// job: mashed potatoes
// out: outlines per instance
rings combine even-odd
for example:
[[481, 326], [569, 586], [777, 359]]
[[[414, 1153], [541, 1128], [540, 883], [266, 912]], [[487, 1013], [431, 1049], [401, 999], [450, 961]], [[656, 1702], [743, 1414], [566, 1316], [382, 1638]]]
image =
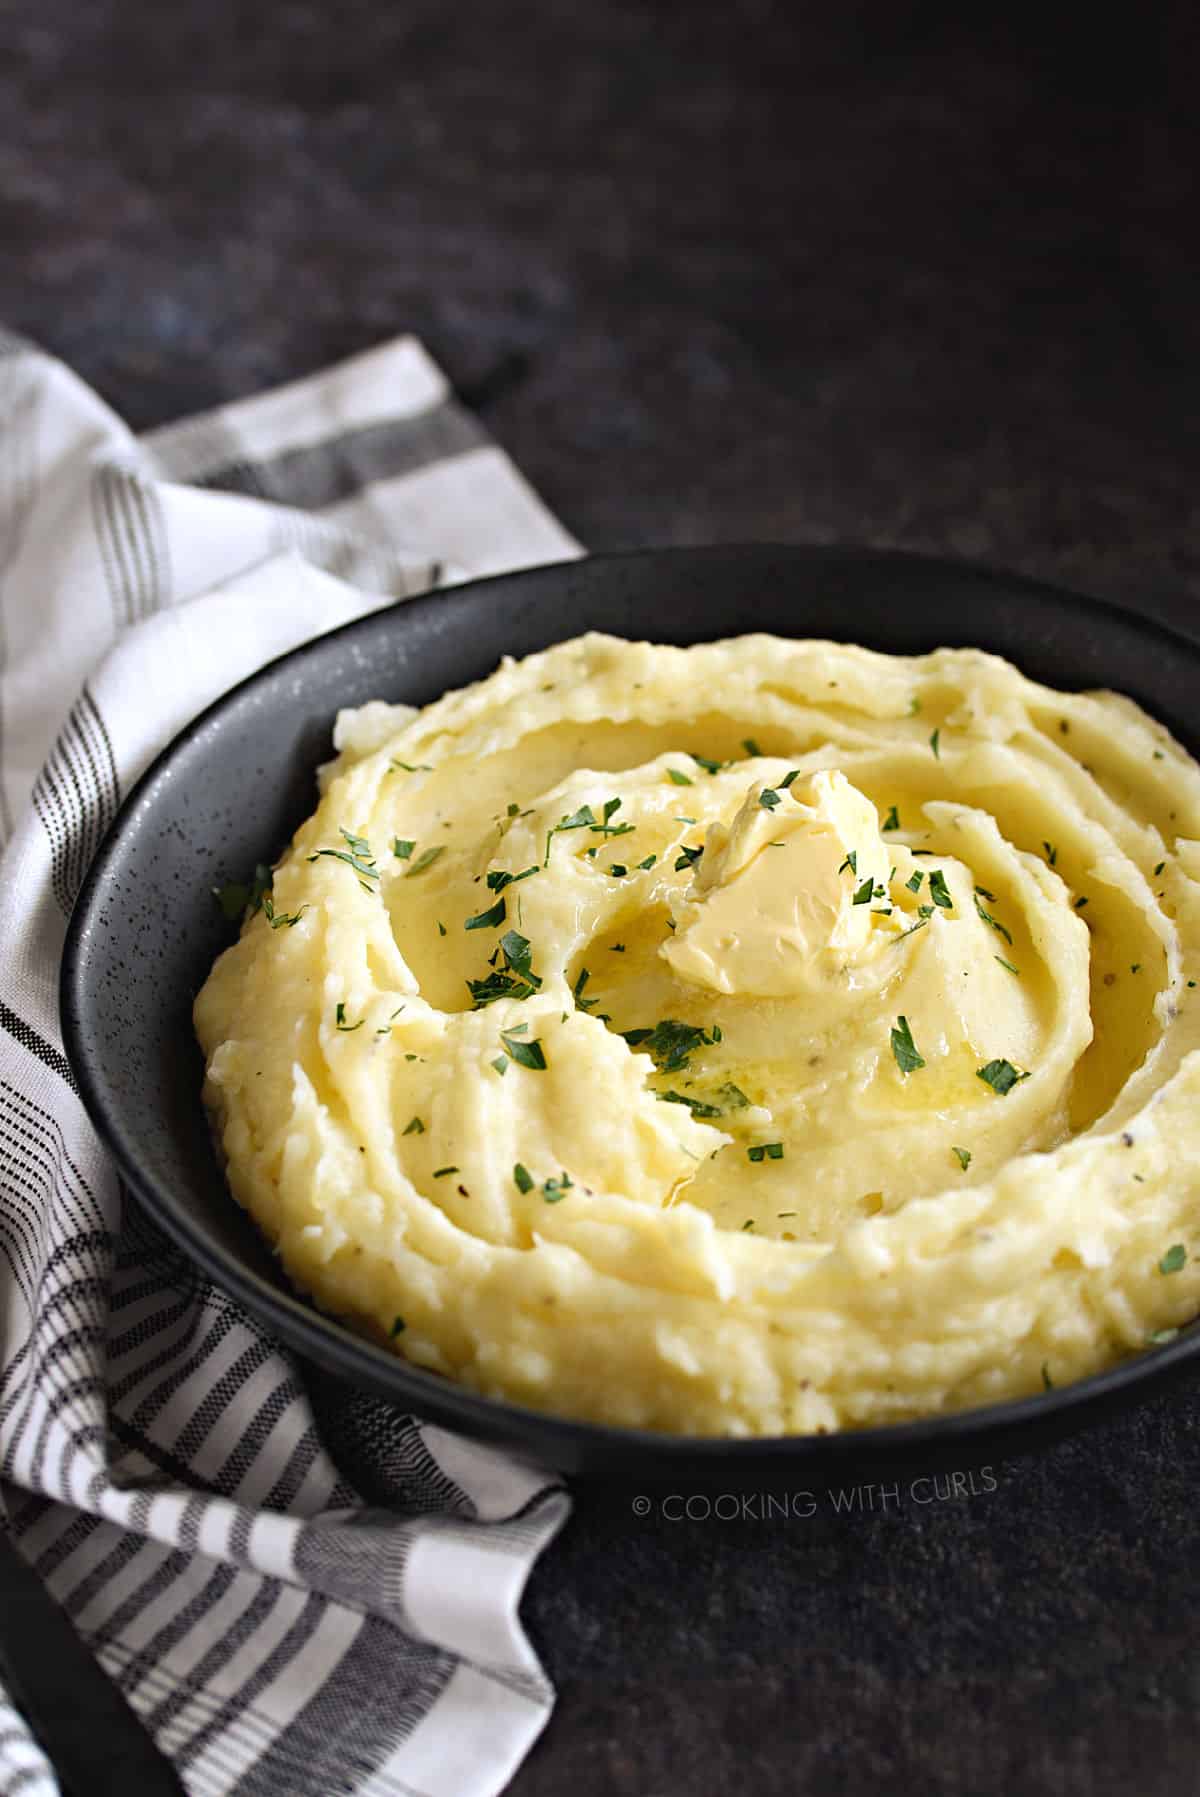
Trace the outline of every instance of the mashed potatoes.
[[490, 1393], [570, 1416], [664, 1430], [745, 1435], [826, 1430], [906, 1419], [1060, 1385], [1160, 1339], [1200, 1311], [1200, 769], [1159, 727], [1121, 696], [1056, 694], [979, 651], [896, 658], [841, 645], [755, 636], [683, 650], [590, 635], [515, 664], [418, 712], [377, 703], [340, 717], [320, 800], [195, 1003], [211, 1105], [234, 1193], [277, 1247], [289, 1276], [321, 1304], [424, 1366]]

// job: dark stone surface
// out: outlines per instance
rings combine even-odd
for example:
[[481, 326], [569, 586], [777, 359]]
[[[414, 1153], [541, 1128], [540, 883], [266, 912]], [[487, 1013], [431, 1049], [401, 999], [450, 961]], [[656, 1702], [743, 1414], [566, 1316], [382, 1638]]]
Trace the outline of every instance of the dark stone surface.
[[[276, 6], [10, 0], [0, 81], [0, 318], [61, 354], [138, 428], [282, 380], [407, 328], [418, 333], [571, 528], [592, 547], [747, 538], [862, 541], [980, 557], [1187, 618], [1200, 591], [1200, 312], [1193, 12], [1181, 5], [1025, 27], [950, 6], [590, 5], [285, 0]], [[878, 1513], [772, 1520], [670, 1522], [591, 1495], [535, 1573], [524, 1613], [562, 1695], [554, 1720], [512, 1787], [516, 1797], [804, 1792], [1191, 1797], [1199, 1739], [1198, 1402], [1176, 1395], [1041, 1457], [993, 1469], [996, 1491]]]

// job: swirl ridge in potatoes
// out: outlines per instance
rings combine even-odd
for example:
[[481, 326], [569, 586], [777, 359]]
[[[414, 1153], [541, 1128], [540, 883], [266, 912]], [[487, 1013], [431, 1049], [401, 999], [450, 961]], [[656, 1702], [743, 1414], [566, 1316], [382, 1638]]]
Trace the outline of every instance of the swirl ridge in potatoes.
[[842, 645], [753, 636], [682, 650], [589, 635], [518, 662], [420, 711], [378, 703], [340, 717], [319, 800], [196, 1000], [209, 1103], [234, 1194], [277, 1248], [289, 1277], [320, 1304], [415, 1361], [487, 1393], [578, 1418], [680, 1432], [751, 1435], [852, 1428], [962, 1408], [1065, 1383], [1165, 1337], [1200, 1310], [1200, 990], [1200, 769], [1157, 723], [1116, 694], [1060, 695], [977, 650], [897, 658]]

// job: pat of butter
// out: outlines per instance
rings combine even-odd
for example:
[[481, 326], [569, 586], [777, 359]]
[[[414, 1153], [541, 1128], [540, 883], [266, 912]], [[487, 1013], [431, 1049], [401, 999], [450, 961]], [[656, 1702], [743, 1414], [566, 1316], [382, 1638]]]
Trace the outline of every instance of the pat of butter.
[[[713, 823], [689, 888], [673, 907], [676, 930], [660, 951], [677, 976], [716, 992], [771, 997], [800, 993], [819, 983], [831, 956], [842, 966], [871, 957], [893, 939], [904, 918], [884, 915], [892, 903], [887, 894], [890, 863], [874, 804], [838, 771], [819, 771], [809, 781], [781, 789], [775, 807], [762, 805], [762, 784], [752, 786], [729, 827]], [[869, 879], [871, 894], [854, 903]]]

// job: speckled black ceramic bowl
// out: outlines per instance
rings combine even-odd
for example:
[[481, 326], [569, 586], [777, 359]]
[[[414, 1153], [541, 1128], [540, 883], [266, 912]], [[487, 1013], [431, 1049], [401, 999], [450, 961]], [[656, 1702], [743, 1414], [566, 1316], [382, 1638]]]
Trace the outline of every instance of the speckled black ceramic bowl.
[[1193, 1369], [1200, 1330], [1084, 1381], [1038, 1397], [906, 1425], [836, 1435], [736, 1441], [665, 1436], [574, 1422], [484, 1397], [410, 1365], [318, 1312], [287, 1288], [270, 1253], [225, 1189], [200, 1103], [202, 1061], [191, 1030], [191, 1002], [230, 931], [212, 900], [212, 887], [277, 854], [314, 805], [314, 768], [328, 757], [335, 711], [377, 697], [420, 705], [490, 672], [503, 652], [520, 657], [590, 628], [682, 645], [753, 630], [846, 640], [897, 653], [973, 644], [1009, 657], [1032, 677], [1065, 689], [1112, 686], [1133, 696], [1197, 754], [1200, 646], [1129, 613], [1017, 578], [897, 555], [793, 547], [749, 547], [637, 553], [517, 573], [392, 607], [319, 638], [268, 666], [201, 714], [158, 758], [129, 797], [96, 859], [70, 922], [60, 994], [65, 1045], [91, 1117], [140, 1202], [208, 1273], [300, 1354], [403, 1407], [562, 1471], [646, 1484], [745, 1486], [944, 1464], [968, 1465], [1060, 1433]]

